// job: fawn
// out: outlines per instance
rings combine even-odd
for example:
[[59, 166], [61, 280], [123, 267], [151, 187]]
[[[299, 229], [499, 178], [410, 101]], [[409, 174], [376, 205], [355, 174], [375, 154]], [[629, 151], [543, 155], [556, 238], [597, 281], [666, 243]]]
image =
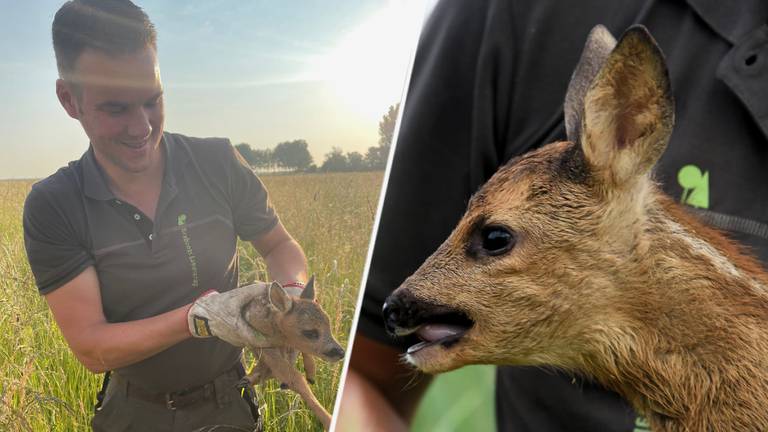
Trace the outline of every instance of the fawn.
[[507, 163], [471, 198], [466, 213], [445, 242], [386, 301], [383, 313], [388, 331], [396, 335], [415, 333], [424, 341], [409, 348], [404, 359], [423, 372], [436, 373], [472, 364], [552, 366], [593, 378], [621, 394], [650, 421], [653, 431], [768, 431], [768, 277], [758, 263], [720, 233], [702, 224], [660, 191], [649, 172], [665, 149], [672, 130], [674, 111], [669, 80], [662, 53], [643, 26], [632, 26], [617, 42], [602, 25], [591, 32], [566, 94], [565, 118], [568, 141], [550, 144]]
[[[258, 362], [247, 376], [241, 381], [241, 385], [254, 385], [259, 384], [271, 378], [275, 378], [281, 382], [281, 387], [286, 387], [298, 393], [327, 430], [330, 425], [331, 417], [316, 398], [309, 387], [307, 380], [314, 383], [315, 365], [313, 356], [318, 356], [330, 362], [341, 360], [344, 356], [344, 351], [332, 335], [328, 316], [315, 300], [314, 276], [312, 277], [303, 290], [293, 289], [290, 295], [279, 283], [263, 284], [263, 294], [255, 298], [243, 307], [242, 314], [251, 327], [266, 338], [269, 344], [276, 348], [250, 348]], [[302, 353], [307, 379], [306, 381], [294, 366], [296, 361], [298, 351]]]

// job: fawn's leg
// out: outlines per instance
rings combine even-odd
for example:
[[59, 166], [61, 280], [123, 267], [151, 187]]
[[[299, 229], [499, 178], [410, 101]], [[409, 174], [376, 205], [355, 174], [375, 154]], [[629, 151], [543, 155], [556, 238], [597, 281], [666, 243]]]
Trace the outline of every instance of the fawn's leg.
[[314, 384], [316, 375], [316, 365], [314, 359], [311, 355], [301, 352], [302, 355], [306, 378], [309, 384]]
[[243, 386], [247, 385], [254, 386], [262, 383], [273, 376], [267, 364], [262, 359], [264, 349], [251, 349], [257, 362], [246, 376], [241, 379], [238, 385]]
[[326, 430], [330, 428], [331, 418], [329, 414], [316, 398], [312, 392], [303, 376], [298, 371], [279, 350], [268, 350], [264, 349], [262, 353], [262, 358], [267, 364], [276, 378], [287, 385], [301, 396], [323, 425]]

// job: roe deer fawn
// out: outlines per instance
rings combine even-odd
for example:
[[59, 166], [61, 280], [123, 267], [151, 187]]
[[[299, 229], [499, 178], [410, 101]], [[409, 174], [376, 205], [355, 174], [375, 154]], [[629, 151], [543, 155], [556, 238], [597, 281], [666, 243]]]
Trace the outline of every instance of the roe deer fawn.
[[443, 372], [472, 363], [551, 366], [589, 376], [622, 394], [637, 410], [647, 416], [654, 431], [768, 431], [768, 277], [758, 263], [721, 234], [699, 222], [659, 190], [649, 172], [663, 152], [672, 130], [674, 108], [663, 54], [643, 26], [630, 27], [617, 43], [604, 27], [598, 26], [591, 33], [566, 95], [565, 114], [568, 142], [556, 142], [507, 163], [473, 196], [461, 221], [445, 242], [387, 300], [383, 311], [388, 331], [397, 335], [415, 333], [424, 341], [408, 349], [404, 359], [427, 373]]
[[330, 425], [331, 417], [316, 398], [305, 380], [294, 366], [297, 358], [297, 353], [301, 351], [308, 380], [314, 382], [315, 366], [313, 356], [318, 356], [330, 362], [341, 360], [344, 356], [344, 351], [332, 335], [328, 316], [315, 300], [314, 276], [312, 277], [304, 289], [299, 292], [295, 288], [291, 295], [276, 282], [264, 285], [263, 295], [257, 297], [243, 307], [242, 313], [246, 321], [257, 331], [267, 339], [268, 343], [277, 348], [249, 348], [259, 362], [241, 382], [242, 386], [259, 384], [271, 378], [275, 378], [290, 389], [298, 393], [327, 430]]

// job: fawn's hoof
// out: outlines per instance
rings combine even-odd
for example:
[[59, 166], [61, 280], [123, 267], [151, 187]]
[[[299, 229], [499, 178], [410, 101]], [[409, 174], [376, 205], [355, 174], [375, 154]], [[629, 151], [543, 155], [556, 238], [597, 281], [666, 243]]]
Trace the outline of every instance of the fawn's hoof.
[[280, 389], [283, 390], [287, 390], [289, 388], [287, 384], [285, 383], [281, 383], [280, 385]]
[[235, 384], [236, 387], [241, 389], [245, 389], [251, 386], [251, 385], [250, 381], [246, 378], [245, 377], [241, 379]]

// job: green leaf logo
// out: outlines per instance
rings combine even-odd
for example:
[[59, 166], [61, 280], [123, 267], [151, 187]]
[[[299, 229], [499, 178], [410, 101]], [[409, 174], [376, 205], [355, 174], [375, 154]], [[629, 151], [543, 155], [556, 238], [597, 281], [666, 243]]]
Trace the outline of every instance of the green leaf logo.
[[694, 165], [686, 165], [679, 170], [678, 175], [678, 181], [683, 189], [683, 193], [681, 199], [681, 203], [689, 205], [693, 207], [702, 208], [709, 208], [709, 175], [708, 171], [702, 172], [700, 168]]
[[180, 226], [184, 225], [186, 222], [186, 218], [187, 218], [186, 214], [180, 214], [178, 217], [177, 221], [177, 225]]
[[651, 431], [650, 426], [650, 424], [646, 418], [642, 416], [638, 416], [635, 421], [635, 427], [632, 432], [649, 432]]

